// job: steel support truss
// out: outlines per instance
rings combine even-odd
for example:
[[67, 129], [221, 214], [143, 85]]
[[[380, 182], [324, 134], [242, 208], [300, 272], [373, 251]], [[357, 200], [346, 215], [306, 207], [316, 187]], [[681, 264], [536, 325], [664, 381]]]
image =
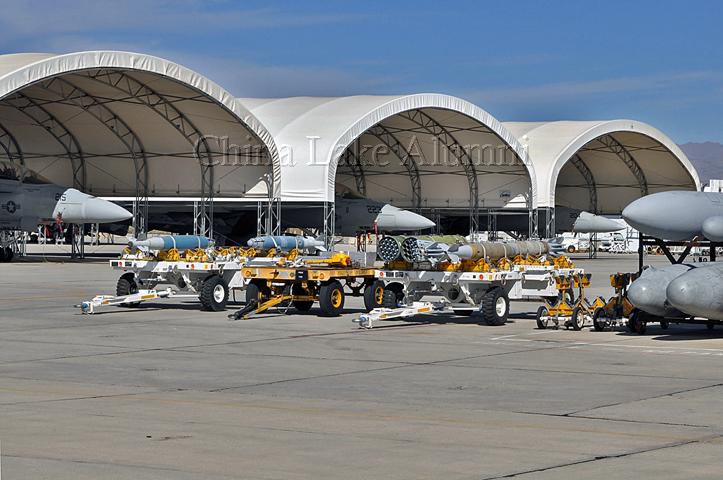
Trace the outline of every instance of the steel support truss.
[[598, 214], [598, 202], [597, 187], [595, 179], [591, 171], [587, 165], [578, 154], [575, 154], [570, 161], [583, 177], [587, 185], [589, 193], [589, 211], [594, 214]]
[[412, 205], [415, 210], [420, 210], [422, 201], [421, 194], [421, 180], [419, 170], [416, 162], [413, 157], [405, 146], [401, 144], [397, 137], [381, 124], [378, 124], [365, 132], [376, 137], [394, 153], [398, 157], [402, 164], [408, 171], [411, 183], [412, 195]]
[[281, 212], [281, 203], [279, 199], [271, 198], [267, 201], [261, 201], [257, 202], [257, 236], [270, 235], [280, 235], [281, 231], [281, 224], [280, 220]]
[[448, 128], [442, 125], [426, 113], [419, 109], [403, 112], [399, 115], [420, 127], [426, 132], [436, 137], [447, 149], [451, 153], [455, 156], [462, 166], [468, 181], [470, 193], [470, 208], [469, 212], [470, 234], [479, 230], [479, 191], [477, 175], [474, 163], [468, 152], [457, 140], [452, 134]]
[[201, 173], [201, 199], [198, 207], [194, 209], [194, 233], [213, 238], [213, 206], [214, 184], [213, 153], [204, 134], [189, 118], [174, 105], [174, 101], [163, 95], [124, 71], [112, 69], [100, 69], [82, 72], [80, 75], [112, 87], [128, 96], [127, 102], [145, 105], [151, 109], [183, 136], [192, 147], [194, 155], [198, 159]]
[[624, 145], [617, 141], [612, 135], [606, 134], [597, 138], [597, 140], [613, 153], [617, 155], [623, 163], [627, 166], [638, 182], [640, 187], [641, 195], [644, 196], [648, 195], [648, 182], [640, 166]]
[[136, 173], [134, 210], [133, 215], [133, 227], [136, 235], [142, 234], [147, 231], [148, 213], [148, 172], [146, 152], [138, 135], [130, 128], [126, 122], [107, 107], [105, 102], [93, 96], [62, 77], [55, 77], [39, 83], [41, 88], [58, 96], [62, 102], [79, 107], [102, 123], [127, 149], [133, 160]]
[[50, 134], [65, 151], [65, 156], [70, 160], [73, 177], [73, 187], [85, 191], [86, 183], [86, 166], [84, 156], [80, 144], [77, 139], [59, 119], [43, 106], [43, 101], [32, 98], [25, 94], [19, 92], [2, 101], [6, 104], [13, 107], [29, 118], [33, 123], [41, 127]]
[[24, 165], [24, 160], [23, 153], [14, 135], [0, 123], [0, 146], [5, 152], [6, 156], [11, 163], [19, 163], [20, 165]]
[[363, 167], [362, 159], [360, 153], [360, 140], [356, 139], [343, 153], [340, 161], [342, 165], [348, 167], [354, 178], [357, 191], [363, 196], [366, 196], [366, 179]]
[[335, 232], [335, 202], [324, 202], [323, 207], [323, 230], [322, 235], [325, 246], [329, 251], [333, 246], [333, 239]]

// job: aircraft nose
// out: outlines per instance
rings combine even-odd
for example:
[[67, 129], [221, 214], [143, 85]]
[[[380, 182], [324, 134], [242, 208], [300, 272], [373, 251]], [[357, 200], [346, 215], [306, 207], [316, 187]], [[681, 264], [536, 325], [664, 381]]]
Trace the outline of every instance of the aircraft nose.
[[628, 290], [628, 300], [637, 308], [651, 314], [661, 316], [665, 314], [664, 303], [666, 299], [665, 294], [665, 288], [653, 279], [641, 277], [634, 281], [630, 286]]
[[622, 215], [626, 222], [637, 230], [645, 232], [657, 226], [659, 213], [661, 208], [653, 202], [647, 197], [643, 197], [634, 201], [622, 210]]
[[391, 205], [387, 204], [381, 210], [376, 220], [377, 226], [380, 230], [413, 231], [431, 228], [435, 226], [434, 222], [423, 216], [407, 210], [400, 209]]
[[132, 213], [121, 207], [109, 201], [95, 197], [91, 197], [83, 203], [83, 217], [86, 220], [82, 223], [109, 223], [125, 221], [132, 217]]
[[54, 218], [58, 216], [66, 223], [107, 223], [120, 222], [131, 218], [132, 214], [125, 209], [109, 201], [98, 198], [81, 192], [75, 189], [68, 189], [63, 193], [61, 198], [58, 202], [53, 213]]

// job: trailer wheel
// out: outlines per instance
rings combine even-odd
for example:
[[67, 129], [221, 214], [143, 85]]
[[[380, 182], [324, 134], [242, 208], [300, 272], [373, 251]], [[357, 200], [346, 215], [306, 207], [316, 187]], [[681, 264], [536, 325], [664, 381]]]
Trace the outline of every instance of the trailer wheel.
[[482, 310], [484, 318], [488, 325], [499, 326], [505, 324], [509, 313], [509, 299], [504, 290], [500, 287], [494, 287], [485, 294], [482, 300]]
[[570, 253], [575, 253], [576, 250], [574, 246], [572, 245], [571, 245], [567, 247], [567, 252]]
[[4, 248], [4, 257], [2, 261], [7, 262], [11, 262], [14, 257], [14, 252], [10, 246]]
[[661, 320], [660, 323], [660, 324], [661, 329], [665, 329], [664, 330], [669, 328], [669, 321], [665, 320]]
[[404, 299], [405, 295], [401, 285], [399, 284], [388, 284], [384, 290], [383, 295], [383, 299], [382, 306], [386, 308], [398, 308], [404, 304]]
[[345, 297], [342, 285], [339, 281], [335, 280], [324, 284], [320, 287], [319, 296], [319, 302], [322, 316], [337, 316], [342, 313], [343, 310]]
[[608, 324], [607, 317], [606, 318], [605, 308], [599, 307], [594, 310], [593, 316], [593, 326], [595, 331], [603, 331], [607, 328]]
[[[307, 312], [312, 308], [314, 301], [310, 300], [294, 300], [292, 303], [295, 309], [301, 312]], [[309, 295], [308, 291], [302, 288], [301, 284], [294, 284], [291, 290], [293, 295]]]
[[270, 289], [265, 284], [257, 283], [256, 281], [252, 281], [247, 285], [246, 290], [246, 304], [248, 305], [252, 302], [256, 302], [260, 303], [266, 300], [270, 297]]
[[582, 329], [584, 325], [585, 320], [584, 318], [584, 314], [579, 307], [575, 307], [572, 312], [571, 319], [571, 325], [574, 331], [578, 331]]
[[204, 310], [211, 311], [224, 311], [228, 300], [229, 292], [228, 286], [225, 280], [220, 275], [212, 275], [204, 280], [200, 290], [199, 298]]
[[364, 293], [363, 293], [365, 309], [368, 311], [382, 307], [385, 289], [383, 282], [377, 280], [365, 286]]
[[[139, 291], [138, 285], [135, 279], [135, 275], [131, 272], [129, 272], [122, 275], [119, 279], [116, 286], [116, 296], [124, 296], [133, 294]], [[123, 305], [127, 307], [135, 307], [141, 304], [139, 302], [135, 302]]]
[[[549, 311], [546, 306], [543, 305], [538, 308], [536, 316], [536, 323], [538, 329], [546, 329], [549, 323]], [[548, 317], [544, 319], [541, 317]]]

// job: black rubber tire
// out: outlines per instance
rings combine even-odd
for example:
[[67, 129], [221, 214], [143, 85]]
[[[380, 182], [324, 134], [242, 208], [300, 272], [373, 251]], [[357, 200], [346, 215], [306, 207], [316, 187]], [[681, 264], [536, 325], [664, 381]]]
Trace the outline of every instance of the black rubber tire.
[[[139, 288], [137, 283], [135, 279], [135, 275], [131, 272], [127, 272], [120, 277], [117, 282], [116, 289], [116, 296], [123, 296], [133, 294], [138, 292]], [[134, 302], [129, 304], [121, 305], [127, 307], [137, 307], [141, 302]]]
[[667, 330], [669, 327], [669, 321], [665, 320], [661, 320], [660, 323], [661, 330], [662, 329]]
[[3, 263], [8, 261], [6, 257], [5, 249], [0, 247], [0, 263]]
[[571, 245], [567, 247], [566, 251], [569, 253], [575, 253], [576, 250], [574, 246]]
[[4, 250], [4, 259], [1, 261], [7, 262], [11, 262], [14, 257], [14, 252], [11, 247], [5, 247]]
[[[295, 309], [300, 312], [306, 312], [310, 310], [314, 304], [314, 300], [295, 300], [291, 303]], [[302, 288], [301, 284], [294, 284], [291, 289], [292, 295], [307, 295], [310, 293]]]
[[[229, 290], [227, 282], [220, 275], [211, 275], [204, 280], [200, 290], [199, 299], [202, 305], [203, 310], [216, 312], [225, 310], [229, 295]], [[223, 291], [223, 298], [220, 300], [216, 298], [216, 293]]]
[[464, 316], [468, 317], [472, 315], [473, 314], [475, 310], [473, 309], [453, 309], [453, 313], [456, 315], [460, 316]]
[[[494, 326], [500, 326], [505, 324], [509, 315], [510, 305], [508, 296], [501, 287], [494, 287], [485, 294], [482, 300], [482, 311], [485, 322], [489, 325]], [[497, 312], [497, 303], [500, 298], [504, 299], [505, 305], [504, 312], [501, 316]]]
[[395, 289], [393, 285], [391, 289], [388, 285], [384, 290], [382, 305], [385, 308], [397, 308], [403, 305], [404, 299], [404, 293], [401, 289], [401, 286], [397, 285], [395, 286], [400, 287]]
[[583, 328], [584, 324], [584, 316], [579, 307], [575, 307], [572, 312], [570, 323], [574, 331], [579, 331]]
[[549, 320], [546, 321], [542, 321], [541, 318], [542, 316], [546, 316], [550, 313], [549, 312], [548, 308], [544, 305], [543, 305], [538, 308], [536, 315], [536, 320], [537, 328], [540, 329], [546, 329], [548, 325]]
[[375, 281], [365, 286], [363, 294], [365, 310], [369, 311], [383, 306], [384, 287], [384, 283], [376, 279]]
[[246, 287], [246, 305], [253, 301], [256, 301], [260, 303], [266, 300], [270, 297], [270, 291], [268, 287], [264, 284], [263, 285], [252, 281]]
[[334, 280], [322, 285], [319, 291], [319, 303], [322, 316], [328, 317], [337, 316], [343, 312], [345, 296], [342, 285], [338, 280]]
[[631, 314], [628, 321], [628, 327], [630, 331], [637, 334], [642, 335], [646, 332], [647, 326], [647, 314], [639, 310], [634, 310]]
[[607, 326], [607, 322], [603, 320], [600, 320], [600, 318], [605, 316], [605, 310], [600, 307], [595, 309], [593, 316], [593, 326], [594, 330], [599, 332], [605, 330]]

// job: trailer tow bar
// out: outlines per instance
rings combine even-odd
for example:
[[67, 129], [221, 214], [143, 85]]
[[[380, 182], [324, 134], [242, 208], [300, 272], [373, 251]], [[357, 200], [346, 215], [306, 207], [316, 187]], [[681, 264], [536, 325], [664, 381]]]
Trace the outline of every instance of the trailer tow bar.
[[[171, 288], [159, 291], [154, 289], [146, 290], [140, 290], [136, 293], [121, 296], [105, 295], [97, 295], [88, 301], [84, 301], [79, 304], [73, 306], [80, 309], [82, 314], [93, 314], [98, 307], [105, 306], [119, 306], [137, 303], [158, 298], [168, 298], [172, 296], [177, 296]], [[191, 297], [193, 295], [179, 295]]]
[[365, 314], [361, 314], [359, 318], [353, 319], [353, 322], [358, 324], [359, 328], [368, 329], [373, 328], [374, 321], [389, 320], [397, 318], [406, 318], [425, 313], [441, 312], [448, 305], [443, 301], [437, 302], [415, 302], [410, 306], [395, 308], [376, 308]]

